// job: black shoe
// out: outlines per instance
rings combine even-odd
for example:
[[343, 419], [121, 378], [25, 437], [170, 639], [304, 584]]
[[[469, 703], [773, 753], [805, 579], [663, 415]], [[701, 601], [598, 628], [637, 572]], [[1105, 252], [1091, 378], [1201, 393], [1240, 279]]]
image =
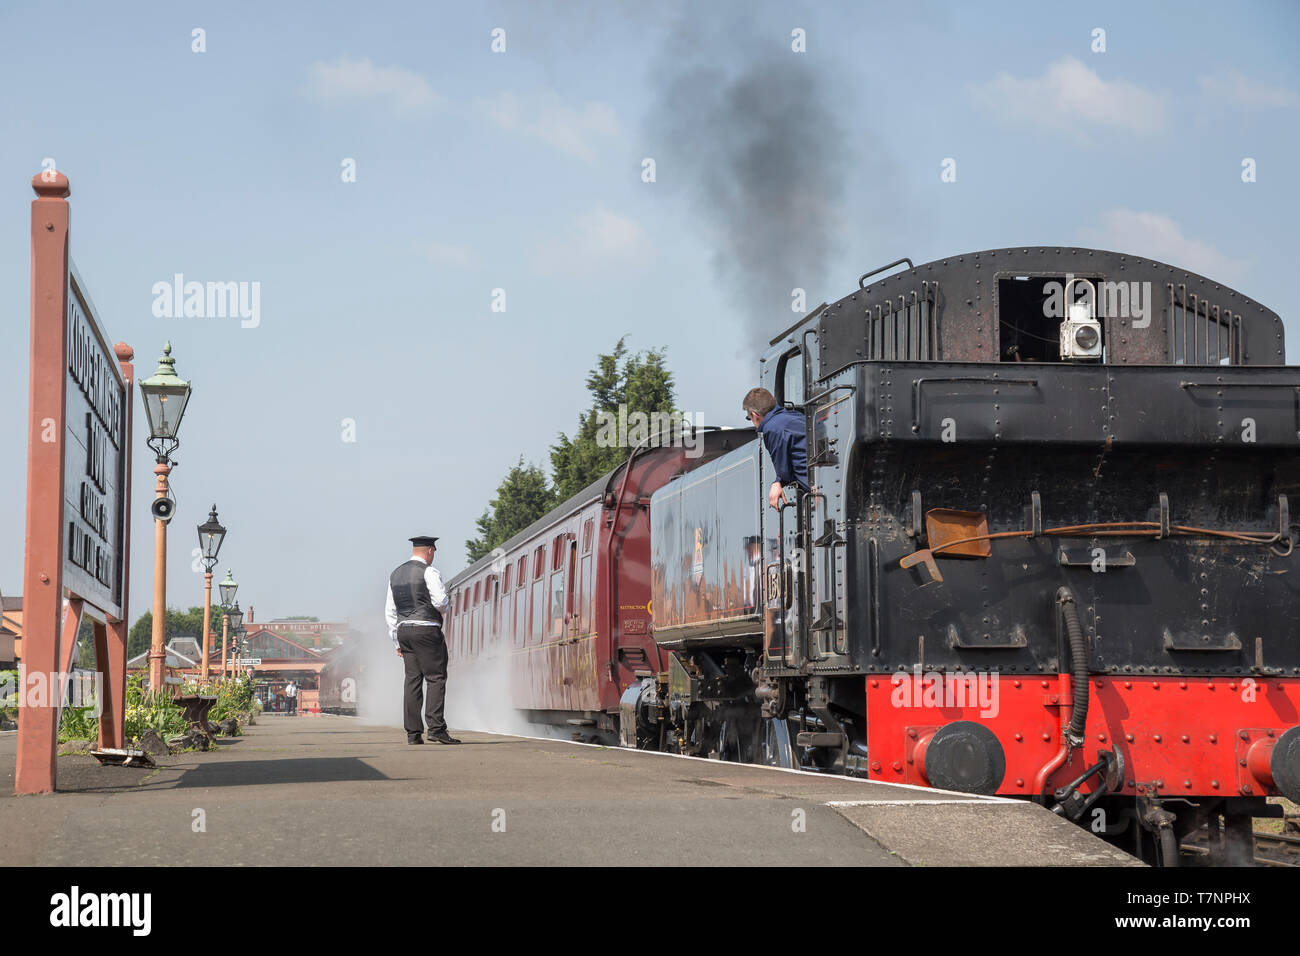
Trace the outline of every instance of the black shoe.
[[408, 738], [408, 745], [424, 745], [424, 740], [419, 737], [415, 737], [413, 738]]
[[456, 744], [461, 744], [460, 740], [450, 736], [448, 732], [444, 731], [438, 734], [431, 733], [427, 734], [427, 738], [430, 742], [434, 742], [451, 745]]

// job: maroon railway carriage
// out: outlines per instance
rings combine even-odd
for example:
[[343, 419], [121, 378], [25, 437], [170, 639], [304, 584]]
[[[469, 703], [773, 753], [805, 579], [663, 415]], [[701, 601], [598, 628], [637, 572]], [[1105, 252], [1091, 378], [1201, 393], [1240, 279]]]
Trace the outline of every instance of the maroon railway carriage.
[[453, 680], [463, 685], [484, 677], [476, 686], [508, 694], [512, 705], [532, 722], [591, 728], [584, 733], [612, 741], [618, 729], [619, 696], [629, 687], [664, 671], [666, 654], [657, 648], [651, 631], [649, 495], [672, 480], [755, 438], [753, 429], [699, 430], [682, 445], [635, 448], [628, 463], [608, 473], [448, 581], [450, 608], [445, 624]]

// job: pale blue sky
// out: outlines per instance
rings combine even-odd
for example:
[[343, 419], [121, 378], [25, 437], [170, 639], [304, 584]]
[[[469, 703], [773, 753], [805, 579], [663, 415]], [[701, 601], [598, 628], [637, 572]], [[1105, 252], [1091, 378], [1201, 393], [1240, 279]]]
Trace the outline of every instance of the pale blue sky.
[[[7, 320], [0, 357], [1, 443], [12, 452], [0, 474], [0, 589], [21, 591], [26, 434], [29, 180], [48, 156], [72, 179], [72, 253], [114, 339], [132, 343], [145, 376], [170, 337], [179, 373], [195, 383], [175, 470], [169, 600], [183, 607], [201, 602], [201, 578], [189, 569], [195, 528], [215, 500], [230, 533], [219, 572], [231, 565], [259, 618], [306, 613], [379, 627], [384, 579], [414, 532], [442, 535], [439, 564], [449, 574], [463, 566], [463, 544], [502, 473], [520, 455], [542, 462], [557, 430], [573, 430], [592, 359], [626, 332], [633, 348], [667, 346], [682, 408], [731, 426], [752, 379], [756, 329], [773, 334], [792, 320], [787, 292], [768, 304], [730, 263], [735, 237], [710, 216], [700, 181], [722, 175], [707, 124], [674, 139], [664, 91], [699, 66], [722, 85], [700, 89], [700, 103], [720, 110], [719, 90], [759, 64], [801, 62], [830, 123], [800, 132], [793, 156], [817, 155], [836, 175], [803, 183], [793, 203], [823, 206], [814, 263], [771, 262], [773, 287], [806, 286], [809, 306], [848, 294], [860, 272], [907, 254], [915, 260], [1023, 242], [1094, 244], [1175, 262], [1222, 280], [1280, 312], [1296, 337], [1295, 238], [1300, 79], [1293, 52], [1300, 20], [1295, 4], [1027, 4], [165, 3], [8, 3], [0, 11], [0, 299]], [[155, 318], [151, 287], [179, 272], [188, 279], [261, 283], [260, 326], [244, 329], [237, 319]], [[147, 608], [152, 582], [151, 483], [142, 427], [136, 452], [131, 619]], [[641, 182], [641, 160], [656, 157], [658, 182]], [[1257, 160], [1258, 182], [1240, 181], [1244, 157]], [[940, 182], [941, 162], [957, 160], [957, 183]], [[492, 289], [506, 289], [507, 312], [490, 311]], [[793, 28], [806, 30], [807, 53], [790, 51]], [[357, 182], [340, 181], [343, 159], [356, 159]], [[342, 419], [356, 419], [357, 442], [342, 442]], [[191, 52], [193, 28], [206, 30], [206, 53]], [[506, 30], [506, 53], [490, 52], [495, 27]], [[1106, 29], [1106, 52], [1091, 51], [1095, 27]]]

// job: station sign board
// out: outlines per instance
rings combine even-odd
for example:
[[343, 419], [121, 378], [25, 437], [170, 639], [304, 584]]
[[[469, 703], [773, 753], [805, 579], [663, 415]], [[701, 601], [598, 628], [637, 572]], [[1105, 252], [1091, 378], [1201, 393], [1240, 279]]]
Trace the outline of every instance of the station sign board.
[[124, 492], [126, 485], [124, 440], [126, 435], [129, 394], [122, 372], [75, 266], [69, 268], [67, 298], [67, 360], [65, 372], [64, 475], [63, 504], [65, 544], [62, 580], [67, 594], [76, 596], [113, 618], [121, 618], [123, 592]]

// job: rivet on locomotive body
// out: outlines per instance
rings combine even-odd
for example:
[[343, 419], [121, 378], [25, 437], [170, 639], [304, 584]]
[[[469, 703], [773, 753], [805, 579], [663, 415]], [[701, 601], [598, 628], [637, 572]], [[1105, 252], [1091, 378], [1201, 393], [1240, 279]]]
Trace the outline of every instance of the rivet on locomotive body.
[[1136, 739], [1132, 733], [1128, 733], [1126, 736], [1126, 740], [1131, 743]]
[[1211, 744], [1217, 744], [1217, 734], [1210, 734], [1208, 739]]
[[1162, 736], [1159, 734], [1153, 734], [1153, 738], [1156, 743], [1162, 743]]
[[1014, 735], [1014, 739], [1018, 742], [1023, 742], [1023, 735], [1017, 731]]
[[1016, 786], [1023, 788], [1024, 784], [1024, 780], [1021, 778], [1017, 778], [1016, 782]]
[[1239, 732], [1239, 737], [1244, 741], [1249, 741], [1249, 734], [1247, 730], [1243, 730]]
[[1106, 739], [1106, 736], [1103, 732], [1097, 735], [1098, 741], [1104, 743]]
[[1219, 780], [1211, 780], [1211, 788], [1217, 790], [1220, 786]]
[[902, 772], [902, 764], [898, 761], [894, 761], [892, 766], [895, 772]]
[[1041, 736], [1044, 741], [1049, 741], [1050, 739], [1050, 735], [1045, 732], [1041, 734]]

